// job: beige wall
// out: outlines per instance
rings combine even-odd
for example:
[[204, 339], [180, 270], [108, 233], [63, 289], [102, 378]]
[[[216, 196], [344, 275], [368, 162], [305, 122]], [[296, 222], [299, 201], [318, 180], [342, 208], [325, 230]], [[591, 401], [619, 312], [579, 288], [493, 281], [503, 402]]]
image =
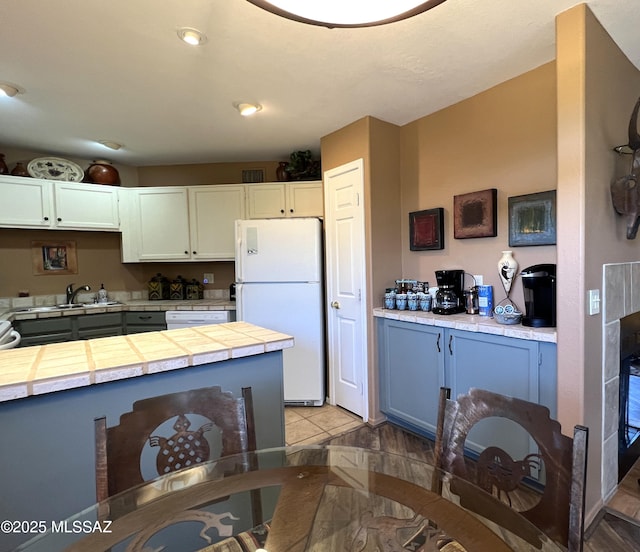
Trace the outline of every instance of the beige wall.
[[[68, 283], [75, 282], [78, 286], [86, 283], [97, 290], [102, 282], [109, 291], [133, 291], [144, 290], [149, 279], [159, 272], [172, 279], [179, 275], [189, 279], [195, 278], [201, 282], [204, 272], [214, 272], [215, 282], [204, 289], [226, 289], [234, 279], [234, 262], [184, 263], [144, 263], [122, 264], [120, 260], [120, 234], [107, 232], [89, 232], [0, 229], [0, 297], [17, 297], [19, 290], [28, 290], [31, 295], [63, 294]], [[31, 241], [75, 241], [77, 251], [78, 273], [73, 275], [33, 275]]]
[[[77, 158], [66, 155], [53, 152], [40, 152], [16, 148], [0, 145], [0, 152], [5, 153], [5, 160], [11, 172], [17, 162], [22, 162], [27, 166], [30, 160], [40, 157], [60, 157], [70, 160], [77, 164], [85, 171], [92, 163], [92, 159]], [[136, 167], [113, 163], [113, 165], [119, 172], [121, 183], [124, 186], [132, 187], [138, 185], [138, 176]], [[109, 149], [93, 159], [103, 159], [110, 160], [112, 159], [109, 155]]]
[[602, 460], [603, 362], [602, 358], [603, 324], [602, 315], [588, 316], [586, 308], [587, 289], [602, 289], [602, 268], [605, 263], [635, 261], [639, 258], [637, 240], [627, 240], [625, 236], [625, 220], [615, 214], [610, 197], [610, 182], [616, 175], [629, 170], [626, 160], [611, 151], [614, 146], [627, 143], [627, 128], [630, 114], [640, 89], [640, 73], [621, 52], [585, 5], [580, 5], [560, 15], [557, 20], [558, 106], [558, 189], [560, 238], [558, 243], [559, 269], [559, 342], [558, 347], [560, 420], [566, 427], [581, 422], [590, 428], [587, 510], [593, 515], [602, 502]]
[[378, 403], [378, 378], [375, 327], [371, 309], [381, 305], [381, 294], [386, 286], [398, 277], [401, 264], [400, 235], [400, 173], [399, 169], [400, 155], [399, 127], [371, 117], [365, 117], [321, 139], [323, 171], [328, 170], [360, 158], [364, 160], [364, 176], [365, 256], [366, 270], [367, 336], [369, 403], [369, 421], [374, 424], [381, 421]]
[[138, 167], [138, 186], [196, 185], [207, 184], [234, 184], [242, 182], [242, 170], [250, 170], [263, 169], [265, 174], [265, 182], [277, 182], [276, 171], [279, 162], [273, 161], [266, 162], [217, 163], [186, 165], [173, 165]]
[[[463, 269], [469, 273], [483, 275], [485, 284], [493, 285], [495, 302], [506, 298], [498, 276], [497, 265], [502, 250], [510, 249], [508, 245], [508, 197], [556, 189], [556, 158], [555, 63], [549, 63], [459, 103], [402, 127], [402, 197], [401, 220], [402, 244], [402, 277], [428, 281], [435, 286], [435, 269]], [[498, 230], [496, 238], [453, 239], [453, 195], [497, 188]], [[445, 229], [445, 248], [440, 251], [413, 252], [409, 248], [409, 212], [438, 207], [444, 207]], [[535, 263], [556, 263], [556, 246], [513, 247], [513, 254], [522, 269]], [[524, 309], [521, 282], [517, 279], [510, 295], [520, 307]]]

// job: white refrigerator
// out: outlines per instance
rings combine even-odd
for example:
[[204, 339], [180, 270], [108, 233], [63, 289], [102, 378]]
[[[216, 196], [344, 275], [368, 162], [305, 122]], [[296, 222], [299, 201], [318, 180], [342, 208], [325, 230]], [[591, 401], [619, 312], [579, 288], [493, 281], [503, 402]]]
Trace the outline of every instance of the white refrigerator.
[[292, 335], [295, 341], [295, 347], [283, 350], [284, 372], [284, 403], [321, 406], [325, 398], [325, 338], [323, 270], [323, 249], [321, 221], [316, 218], [293, 218], [289, 219], [260, 219], [236, 221], [236, 318], [240, 320]]

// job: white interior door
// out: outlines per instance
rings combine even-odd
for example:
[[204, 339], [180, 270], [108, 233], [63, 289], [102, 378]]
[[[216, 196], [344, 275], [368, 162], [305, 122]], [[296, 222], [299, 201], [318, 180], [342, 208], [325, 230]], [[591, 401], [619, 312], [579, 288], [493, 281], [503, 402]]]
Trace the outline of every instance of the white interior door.
[[363, 160], [358, 160], [324, 172], [325, 195], [326, 261], [327, 271], [328, 329], [330, 402], [368, 419], [367, 383], [366, 327], [365, 320], [365, 253], [363, 196], [364, 180]]

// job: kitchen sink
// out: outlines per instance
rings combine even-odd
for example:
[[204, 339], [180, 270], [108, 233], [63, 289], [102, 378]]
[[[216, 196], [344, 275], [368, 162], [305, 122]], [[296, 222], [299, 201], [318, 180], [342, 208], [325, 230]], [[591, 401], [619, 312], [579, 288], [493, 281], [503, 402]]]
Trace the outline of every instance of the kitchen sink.
[[123, 304], [118, 301], [107, 301], [109, 302], [99, 303], [87, 303], [82, 305], [83, 307], [88, 308], [89, 308], [112, 306], [120, 305]]
[[58, 310], [56, 306], [39, 306], [37, 307], [25, 307], [12, 309], [12, 312], [16, 313], [31, 312], [45, 312]]
[[44, 306], [22, 307], [12, 309], [12, 312], [17, 313], [28, 313], [51, 312], [59, 310], [73, 310], [82, 308], [87, 309], [99, 307], [106, 307], [110, 306], [121, 305], [122, 303], [115, 301], [111, 301], [104, 303], [90, 303], [82, 304], [78, 303], [68, 304], [61, 304], [50, 306]]

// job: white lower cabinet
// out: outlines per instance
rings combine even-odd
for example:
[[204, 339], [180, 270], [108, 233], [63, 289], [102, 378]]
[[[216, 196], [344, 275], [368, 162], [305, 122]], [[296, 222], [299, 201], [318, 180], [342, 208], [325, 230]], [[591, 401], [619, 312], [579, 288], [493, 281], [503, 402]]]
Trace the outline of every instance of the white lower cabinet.
[[244, 185], [239, 185], [131, 188], [124, 190], [122, 199], [124, 216], [122, 230], [122, 262], [159, 261], [172, 261], [233, 260], [235, 255], [234, 221], [244, 217]]
[[14, 176], [1, 176], [0, 181], [0, 227], [116, 231], [120, 230], [118, 203], [118, 189], [113, 187], [93, 184], [61, 182]]

